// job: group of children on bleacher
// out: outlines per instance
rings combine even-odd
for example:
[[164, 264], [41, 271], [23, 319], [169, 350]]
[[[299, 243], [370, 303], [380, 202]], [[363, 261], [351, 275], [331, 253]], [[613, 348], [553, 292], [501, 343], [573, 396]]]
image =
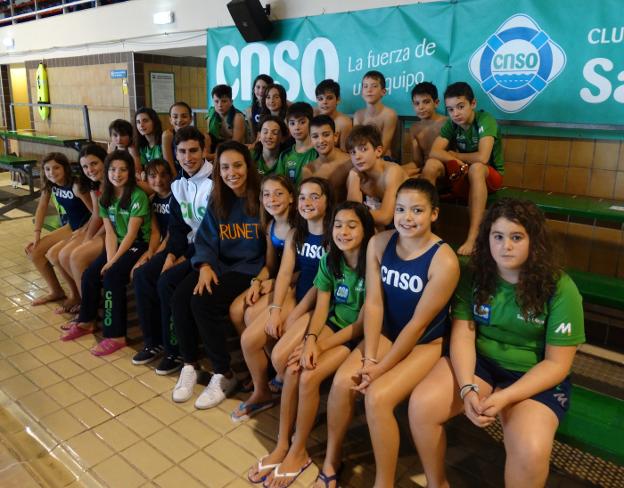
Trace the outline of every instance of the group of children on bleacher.
[[[190, 106], [179, 102], [170, 107], [171, 128], [163, 131], [157, 114], [148, 107], [137, 111], [134, 128], [122, 119], [111, 123], [109, 150], [89, 144], [79, 152], [80, 176], [74, 179], [67, 157], [53, 152], [42, 160], [44, 188], [35, 219], [35, 238], [25, 249], [51, 290], [32, 305], [65, 300], [57, 312], [78, 314], [64, 326], [63, 342], [95, 332], [99, 303], [103, 295], [103, 340], [92, 349], [94, 355], [108, 355], [126, 345], [126, 284], [132, 282], [145, 346], [132, 359], [136, 365], [160, 359], [156, 374], [181, 373], [171, 396], [176, 403], [192, 398], [202, 346], [214, 369], [210, 382], [194, 402], [198, 409], [215, 407], [238, 388], [226, 341], [231, 323], [237, 331], [250, 378], [244, 386], [251, 395], [231, 413], [232, 422], [240, 422], [280, 403], [279, 433], [275, 449], [248, 470], [249, 482], [275, 488], [289, 486], [312, 462], [305, 447], [319, 408], [321, 382], [333, 375], [327, 408], [327, 450], [315, 487], [338, 487], [342, 458], [342, 446], [358, 397], [363, 395], [375, 459], [375, 487], [393, 487], [400, 441], [394, 408], [409, 397], [410, 428], [430, 486], [447, 486], [444, 470], [445, 442], [443, 423], [463, 411], [477, 426], [489, 426], [498, 415], [503, 425], [507, 455], [505, 478], [507, 486], [541, 486], [545, 483], [555, 430], [569, 405], [569, 372], [577, 345], [585, 341], [581, 298], [572, 281], [557, 267], [543, 214], [530, 202], [500, 198], [485, 212], [487, 194], [501, 186], [503, 165], [500, 135], [493, 116], [475, 110], [476, 102], [469, 84], [456, 82], [445, 89], [444, 100], [449, 119], [437, 113], [438, 93], [432, 83], [420, 83], [411, 94], [418, 121], [411, 128], [413, 161], [401, 166], [388, 157], [397, 122], [396, 112], [382, 104], [386, 83], [382, 73], [370, 72], [363, 77], [362, 94], [367, 106], [351, 119], [337, 111], [341, 89], [333, 79], [319, 83], [317, 115], [307, 102], [288, 103], [284, 88], [265, 74], [255, 78], [252, 103], [245, 115], [233, 107], [231, 87], [220, 85], [213, 88], [207, 135], [193, 126]], [[457, 254], [432, 231], [439, 214], [438, 184], [469, 201], [470, 231], [458, 253], [471, 256], [461, 273]], [[41, 238], [44, 216], [51, 194], [64, 209], [67, 224]], [[59, 270], [69, 288], [67, 297], [53, 270]]]

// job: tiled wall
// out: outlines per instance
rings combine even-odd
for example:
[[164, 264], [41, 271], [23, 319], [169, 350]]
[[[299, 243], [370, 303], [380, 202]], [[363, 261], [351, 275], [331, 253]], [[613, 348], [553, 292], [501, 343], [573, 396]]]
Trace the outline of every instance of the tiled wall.
[[[507, 136], [504, 141], [505, 167], [504, 185], [535, 190], [624, 200], [624, 142], [608, 140], [545, 138]], [[595, 223], [573, 219], [569, 221], [549, 220], [550, 227], [559, 238], [565, 264], [577, 269], [624, 278], [624, 229], [608, 222]]]
[[[624, 230], [597, 226], [590, 222], [565, 221], [548, 219], [548, 225], [557, 243], [558, 259], [561, 265], [585, 271], [589, 271], [599, 274], [624, 278]], [[467, 207], [443, 204], [435, 232], [449, 242], [458, 245], [462, 243], [467, 234], [469, 218]]]
[[[137, 82], [137, 101], [141, 101], [139, 94], [143, 93], [143, 102], [145, 106], [151, 106], [150, 71], [174, 73], [175, 97], [177, 101], [184, 101], [194, 108], [206, 108], [206, 62], [205, 58], [189, 57], [175, 57], [135, 53], [134, 58], [134, 66]], [[205, 114], [198, 114], [197, 119], [198, 127], [205, 130], [206, 126], [205, 119]], [[169, 127], [169, 119], [167, 114], [160, 115], [164, 128]], [[144, 84], [140, 83], [141, 78]]]
[[[88, 106], [93, 140], [104, 141], [108, 139], [108, 124], [115, 118], [130, 118], [130, 104], [129, 100], [132, 90], [132, 85], [128, 79], [128, 89], [124, 94], [123, 79], [111, 79], [110, 72], [117, 69], [128, 70], [130, 53], [118, 53], [70, 58], [46, 60], [51, 103], [84, 105]], [[43, 122], [35, 111], [32, 122], [35, 130], [45, 133], [68, 136], [84, 136], [83, 113], [78, 109], [53, 108], [50, 119]], [[36, 101], [36, 76], [37, 62], [26, 62], [31, 99]]]
[[[505, 136], [503, 142], [505, 161], [504, 185], [536, 190], [615, 199], [624, 201], [624, 142], [607, 140], [522, 137], [517, 136]], [[610, 222], [600, 222], [595, 226], [594, 222], [575, 219], [565, 221], [549, 219], [548, 224], [559, 242], [561, 264], [585, 271], [624, 278], [624, 229]], [[446, 239], [456, 244], [462, 244], [468, 229], [468, 216], [467, 209], [453, 205], [444, 205], [438, 225], [440, 234]], [[402, 133], [402, 161], [411, 161], [411, 148], [408, 130], [406, 126]]]
[[555, 138], [530, 138], [509, 136], [504, 139], [505, 169], [505, 184], [509, 186], [539, 190], [624, 200], [624, 144], [619, 141], [583, 139], [574, 140]]

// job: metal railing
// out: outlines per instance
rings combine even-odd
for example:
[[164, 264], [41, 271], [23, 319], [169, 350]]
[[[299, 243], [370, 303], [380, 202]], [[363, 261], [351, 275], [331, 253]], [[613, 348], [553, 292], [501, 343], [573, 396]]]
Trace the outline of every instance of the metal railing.
[[38, 19], [54, 15], [66, 14], [85, 9], [98, 7], [104, 5], [129, 1], [127, 0], [28, 0], [19, 2], [15, 0], [0, 1], [0, 26], [26, 21]]
[[55, 108], [60, 109], [81, 109], [83, 116], [83, 120], [85, 139], [90, 140], [92, 139], [92, 135], [89, 116], [89, 110], [87, 105], [67, 104], [37, 103], [17, 102], [10, 102], [10, 130], [16, 130], [15, 117], [15, 107], [23, 106], [32, 107], [48, 107], [51, 109]]

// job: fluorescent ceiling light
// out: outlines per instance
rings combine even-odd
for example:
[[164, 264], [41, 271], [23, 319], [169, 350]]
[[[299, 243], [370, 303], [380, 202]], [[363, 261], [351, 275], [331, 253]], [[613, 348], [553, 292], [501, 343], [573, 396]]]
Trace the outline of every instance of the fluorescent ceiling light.
[[174, 13], [171, 11], [165, 11], [161, 12], [158, 12], [153, 14], [153, 23], [159, 25], [161, 25], [173, 23], [174, 19]]

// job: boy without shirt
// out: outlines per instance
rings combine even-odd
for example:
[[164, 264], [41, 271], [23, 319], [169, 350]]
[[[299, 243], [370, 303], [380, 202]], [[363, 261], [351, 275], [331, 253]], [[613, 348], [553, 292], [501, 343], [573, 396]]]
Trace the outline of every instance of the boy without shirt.
[[232, 95], [232, 88], [227, 85], [217, 85], [211, 90], [211, 95], [213, 106], [209, 109], [208, 118], [208, 131], [212, 142], [211, 152], [215, 151], [218, 144], [225, 141], [234, 140], [243, 143], [245, 142], [245, 119], [243, 113], [238, 110], [233, 106]]
[[382, 159], [383, 151], [380, 132], [374, 125], [365, 125], [363, 126], [355, 126], [347, 141], [347, 145], [353, 167], [349, 172], [347, 180], [348, 200], [365, 203], [371, 210], [377, 228], [384, 228], [392, 223], [398, 188], [406, 178], [406, 174], [398, 164]]
[[411, 93], [412, 102], [414, 110], [419, 119], [410, 128], [410, 135], [412, 150], [412, 162], [402, 166], [406, 172], [417, 174], [421, 172], [427, 159], [434, 141], [440, 133], [440, 130], [447, 118], [436, 111], [439, 104], [438, 91], [435, 85], [429, 82], [423, 82], [414, 86]]
[[382, 150], [382, 156], [392, 156], [391, 151], [391, 147], [398, 121], [398, 117], [396, 111], [386, 106], [382, 103], [382, 99], [386, 92], [386, 83], [384, 75], [378, 71], [369, 71], [364, 76], [362, 82], [362, 96], [366, 103], [366, 108], [358, 110], [354, 116], [354, 126], [361, 125], [374, 125], [381, 132]]
[[318, 84], [315, 91], [319, 115], [327, 115], [331, 117], [335, 124], [335, 132], [339, 142], [338, 147], [345, 152], [347, 138], [353, 127], [353, 123], [351, 118], [337, 110], [337, 106], [340, 102], [340, 85], [335, 81], [331, 79], [326, 79]]
[[318, 154], [312, 146], [309, 130], [310, 128], [310, 122], [313, 117], [313, 110], [311, 106], [304, 102], [297, 102], [289, 106], [286, 113], [286, 123], [291, 136], [295, 139], [295, 143], [292, 147], [281, 154], [276, 164], [276, 168], [275, 173], [283, 175], [291, 179], [295, 185], [298, 185], [302, 178], [302, 170], [304, 166], [318, 157]]
[[328, 115], [318, 115], [312, 119], [310, 126], [310, 131], [312, 144], [318, 154], [318, 158], [314, 160], [305, 166], [302, 171], [302, 179], [312, 176], [322, 177], [328, 180], [333, 190], [337, 202], [343, 202], [346, 198], [346, 185], [347, 177], [352, 166], [349, 154], [348, 154], [335, 145], [338, 138], [338, 134], [335, 130], [335, 121]]
[[469, 232], [465, 242], [460, 246], [457, 252], [462, 255], [470, 255], [473, 251], [479, 227], [485, 211], [488, 193], [498, 190], [502, 185], [504, 170], [503, 152], [500, 131], [495, 118], [487, 112], [475, 111], [476, 101], [471, 87], [466, 82], [458, 82], [448, 86], [444, 94], [445, 106], [450, 117], [441, 127], [440, 134], [435, 140], [430, 152], [430, 156], [423, 169], [422, 176], [435, 184], [439, 178], [446, 178], [454, 195], [461, 197], [468, 197], [470, 220]]

